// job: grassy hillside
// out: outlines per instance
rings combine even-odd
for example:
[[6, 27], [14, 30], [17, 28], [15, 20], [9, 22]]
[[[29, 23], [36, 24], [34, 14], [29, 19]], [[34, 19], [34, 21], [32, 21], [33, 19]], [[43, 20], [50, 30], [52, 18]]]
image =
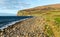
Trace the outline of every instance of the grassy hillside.
[[60, 12], [60, 4], [53, 4], [55, 5], [50, 5], [40, 6], [33, 8], [22, 10], [18, 11], [17, 15], [20, 16], [39, 16], [43, 14], [45, 14], [51, 12]]
[[51, 5], [41, 6], [29, 9], [18, 11], [18, 14], [16, 15], [21, 16], [40, 16], [44, 17], [44, 18], [46, 22], [45, 31], [45, 35], [46, 33], [47, 37], [60, 37], [60, 4], [53, 4], [55, 5]]

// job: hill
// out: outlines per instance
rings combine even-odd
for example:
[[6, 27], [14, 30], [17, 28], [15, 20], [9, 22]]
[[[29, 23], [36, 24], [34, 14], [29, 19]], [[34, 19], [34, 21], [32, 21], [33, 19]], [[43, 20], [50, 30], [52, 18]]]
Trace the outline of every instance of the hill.
[[17, 16], [40, 16], [40, 15], [45, 13], [46, 15], [47, 12], [51, 12], [58, 11], [56, 12], [60, 11], [60, 4], [54, 4], [50, 5], [40, 6], [33, 8], [27, 9], [18, 11]]

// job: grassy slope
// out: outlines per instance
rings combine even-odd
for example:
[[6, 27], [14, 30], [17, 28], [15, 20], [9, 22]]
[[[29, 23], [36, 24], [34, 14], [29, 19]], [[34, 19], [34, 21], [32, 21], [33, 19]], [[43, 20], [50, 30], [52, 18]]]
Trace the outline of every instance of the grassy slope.
[[60, 12], [55, 12], [49, 11], [47, 15], [46, 13], [44, 16], [46, 20], [47, 25], [51, 27], [51, 31], [52, 30], [55, 37], [60, 37]]
[[[34, 16], [43, 16], [45, 19], [46, 23], [45, 30], [46, 28], [45, 33], [47, 36], [48, 37], [54, 37], [52, 36], [56, 37], [60, 37], [60, 4], [54, 4], [56, 5], [51, 5], [40, 7], [33, 8], [31, 9], [23, 10], [18, 12], [18, 16], [29, 16], [27, 15]], [[21, 13], [20, 14], [20, 12], [21, 12]]]

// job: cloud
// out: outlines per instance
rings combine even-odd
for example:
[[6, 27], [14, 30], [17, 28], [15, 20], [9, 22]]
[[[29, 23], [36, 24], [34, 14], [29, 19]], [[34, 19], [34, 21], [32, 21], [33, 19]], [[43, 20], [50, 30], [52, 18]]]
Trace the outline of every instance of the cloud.
[[0, 4], [4, 4], [5, 2], [5, 0], [0, 0]]
[[1, 0], [3, 1], [0, 0], [0, 6], [1, 8], [0, 9], [20, 9], [22, 7], [28, 7], [30, 4], [23, 2], [20, 0]]
[[6, 12], [6, 15], [11, 15], [12, 14], [16, 15], [18, 10], [22, 9], [29, 6], [30, 4], [27, 3], [22, 1], [23, 0], [0, 0], [0, 16], [3, 15], [5, 15]]
[[41, 5], [45, 5], [53, 3], [59, 3], [60, 1], [60, 0], [0, 0], [0, 13], [17, 13], [17, 10], [28, 8], [35, 7]]
[[[38, 4], [36, 3], [41, 4], [45, 3], [43, 4], [47, 3], [51, 3], [51, 1], [55, 1], [53, 0], [0, 0], [0, 9], [14, 9], [12, 10], [17, 9], [26, 8], [31, 7], [31, 4], [33, 6]], [[58, 3], [59, 0], [54, 0], [57, 1]]]

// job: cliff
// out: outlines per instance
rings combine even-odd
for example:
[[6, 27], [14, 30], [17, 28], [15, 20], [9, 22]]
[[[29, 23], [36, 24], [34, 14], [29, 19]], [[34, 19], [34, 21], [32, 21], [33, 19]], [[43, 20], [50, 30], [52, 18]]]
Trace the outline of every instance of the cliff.
[[50, 5], [40, 6], [33, 8], [23, 10], [19, 10], [17, 14], [17, 16], [40, 16], [42, 14], [47, 13], [45, 12], [56, 11], [56, 10], [60, 11], [60, 4], [54, 4]]

